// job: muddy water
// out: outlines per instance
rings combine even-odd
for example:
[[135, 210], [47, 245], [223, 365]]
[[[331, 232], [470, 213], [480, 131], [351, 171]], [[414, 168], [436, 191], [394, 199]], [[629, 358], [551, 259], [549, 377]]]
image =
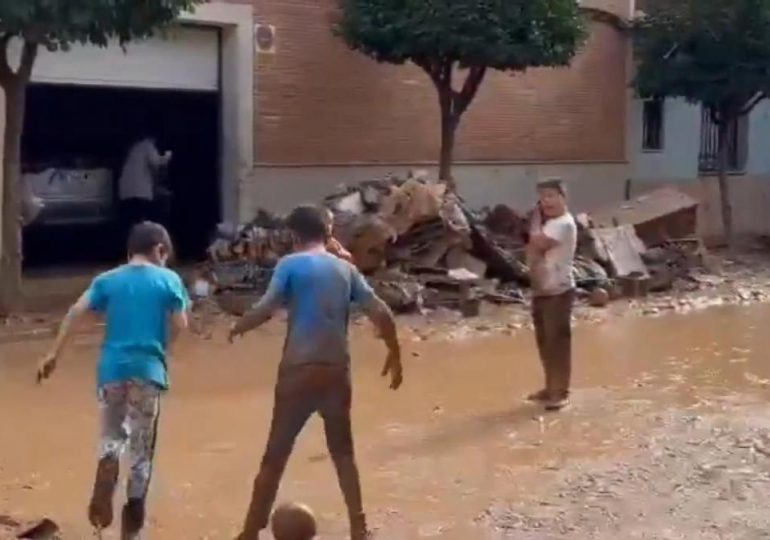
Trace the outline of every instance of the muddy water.
[[[607, 325], [578, 328], [575, 338], [576, 390], [572, 409], [558, 415], [546, 415], [520, 398], [541, 383], [530, 334], [453, 343], [424, 342], [407, 330], [403, 331], [407, 380], [403, 390], [393, 394], [378, 374], [384, 352], [365, 327], [354, 328], [355, 429], [366, 502], [372, 521], [385, 539], [444, 538], [448, 539], [495, 538], [475, 524], [475, 518], [497, 500], [510, 500], [535, 490], [565, 463], [623, 451], [629, 440], [645, 429], [666, 407], [728, 407], [734, 401], [763, 400], [770, 383], [770, 331], [766, 330], [770, 307], [726, 308], [683, 317], [620, 320]], [[230, 347], [217, 335], [213, 341], [186, 340], [173, 363], [173, 389], [163, 405], [158, 459], [152, 495], [150, 539], [230, 539], [238, 528], [264, 444], [271, 408], [271, 394], [283, 330], [278, 323]], [[14, 343], [0, 347], [0, 425], [3, 429], [0, 459], [0, 512], [20, 516], [51, 516], [61, 524], [69, 540], [90, 537], [84, 511], [93, 475], [97, 422], [93, 378], [96, 337], [80, 337], [51, 383], [41, 388], [33, 384], [35, 360], [44, 350], [45, 342]], [[318, 420], [312, 420], [298, 443], [279, 497], [307, 502], [319, 513], [324, 538], [342, 538], [345, 531], [344, 511]]]

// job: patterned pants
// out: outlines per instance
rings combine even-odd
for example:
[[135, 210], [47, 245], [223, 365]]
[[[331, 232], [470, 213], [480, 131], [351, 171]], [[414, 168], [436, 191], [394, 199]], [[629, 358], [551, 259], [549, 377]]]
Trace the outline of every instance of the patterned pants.
[[155, 448], [161, 389], [152, 383], [132, 380], [123, 382], [105, 385], [99, 390], [99, 401], [101, 413], [101, 424], [100, 459], [109, 458], [119, 459], [126, 449], [130, 470], [127, 489], [129, 499], [144, 499], [147, 494], [151, 477]]

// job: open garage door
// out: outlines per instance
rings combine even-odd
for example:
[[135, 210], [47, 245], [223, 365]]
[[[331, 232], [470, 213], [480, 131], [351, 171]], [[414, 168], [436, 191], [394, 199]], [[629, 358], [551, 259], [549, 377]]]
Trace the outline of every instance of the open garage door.
[[217, 29], [201, 27], [178, 27], [169, 30], [165, 36], [129, 43], [124, 50], [116, 43], [104, 48], [76, 45], [68, 52], [40, 52], [33, 71], [32, 80], [37, 83], [60, 84], [178, 90], [215, 91], [219, 90], [219, 35]]
[[27, 111], [22, 142], [22, 167], [25, 180], [45, 204], [40, 217], [25, 230], [25, 261], [27, 268], [84, 262], [112, 261], [124, 257], [125, 236], [119, 222], [126, 208], [118, 199], [117, 185], [128, 151], [135, 142], [148, 135], [155, 138], [160, 151], [172, 150], [173, 160], [158, 173], [157, 180], [164, 194], [154, 200], [153, 218], [170, 228], [181, 258], [195, 260], [204, 255], [209, 235], [221, 218], [220, 149], [221, 145], [220, 36], [218, 28], [187, 26], [171, 29], [165, 36], [129, 44], [125, 51], [116, 43], [109, 47], [77, 46], [66, 52], [40, 52], [27, 95]]

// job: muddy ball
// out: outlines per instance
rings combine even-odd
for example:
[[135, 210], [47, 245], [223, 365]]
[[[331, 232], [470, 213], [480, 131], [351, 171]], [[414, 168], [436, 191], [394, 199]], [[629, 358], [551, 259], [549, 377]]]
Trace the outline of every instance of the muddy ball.
[[311, 540], [315, 538], [317, 533], [316, 519], [311, 509], [305, 505], [297, 503], [287, 503], [279, 506], [273, 513], [271, 520], [272, 533], [276, 540]]
[[594, 307], [605, 307], [609, 303], [610, 299], [610, 295], [604, 288], [598, 288], [590, 292], [589, 299], [589, 304]]

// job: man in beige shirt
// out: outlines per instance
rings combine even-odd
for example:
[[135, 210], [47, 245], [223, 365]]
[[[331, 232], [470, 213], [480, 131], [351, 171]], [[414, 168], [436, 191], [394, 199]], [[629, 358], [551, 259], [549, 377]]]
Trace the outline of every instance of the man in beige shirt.
[[545, 374], [545, 387], [528, 398], [533, 401], [542, 402], [548, 410], [559, 410], [568, 405], [571, 371], [571, 319], [574, 296], [575, 283], [572, 271], [577, 241], [577, 228], [575, 220], [568, 210], [565, 186], [561, 179], [548, 179], [538, 183], [538, 204], [533, 214], [527, 253], [527, 260], [530, 270], [533, 296], [532, 311], [538, 349]]

